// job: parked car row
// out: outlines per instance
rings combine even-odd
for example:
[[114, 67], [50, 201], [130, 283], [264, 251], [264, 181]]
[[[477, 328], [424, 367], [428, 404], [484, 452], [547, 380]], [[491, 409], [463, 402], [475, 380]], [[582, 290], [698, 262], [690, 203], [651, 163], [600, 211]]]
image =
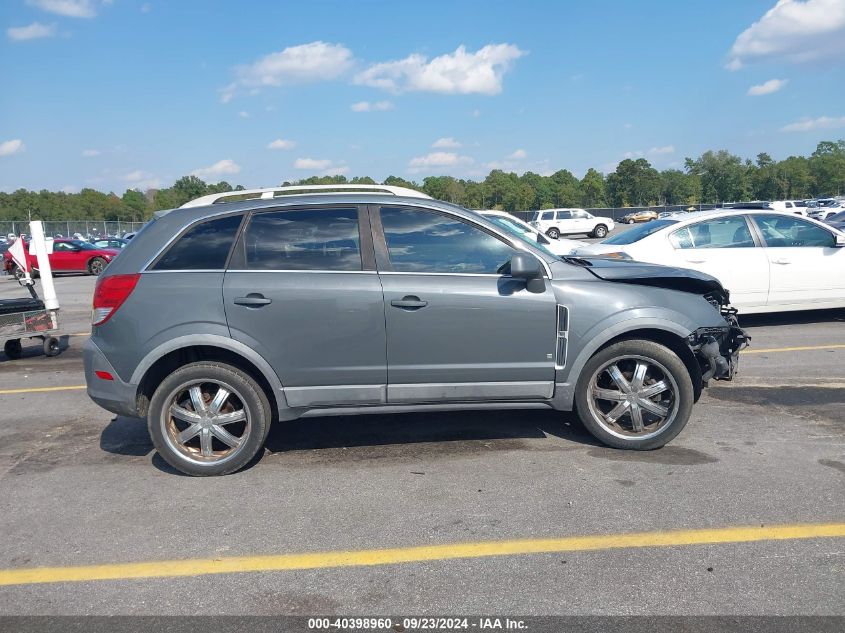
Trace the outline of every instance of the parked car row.
[[569, 253], [581, 257], [600, 257], [620, 260], [648, 262], [697, 270], [715, 276], [731, 292], [731, 303], [743, 313], [752, 313], [845, 307], [845, 233], [841, 232], [845, 219], [827, 224], [811, 218], [799, 217], [787, 211], [776, 211], [749, 204], [729, 209], [696, 212], [659, 219], [612, 236], [600, 243], [582, 244]]

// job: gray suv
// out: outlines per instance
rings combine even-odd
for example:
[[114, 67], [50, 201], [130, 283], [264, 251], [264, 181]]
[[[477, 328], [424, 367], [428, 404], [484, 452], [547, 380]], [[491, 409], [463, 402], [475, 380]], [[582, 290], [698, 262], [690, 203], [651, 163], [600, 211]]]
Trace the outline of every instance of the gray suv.
[[728, 304], [729, 296], [716, 279], [698, 272], [635, 262], [558, 257], [469, 210], [396, 187], [331, 187], [241, 191], [207, 196], [174, 210], [161, 212], [141, 230], [98, 279], [93, 304], [93, 331], [84, 355], [88, 395], [114, 414], [147, 418], [150, 435], [159, 454], [176, 469], [192, 475], [227, 474], [247, 465], [262, 447], [272, 422], [321, 415], [492, 408], [549, 408], [576, 413], [595, 438], [612, 447], [643, 450], [661, 447], [682, 431], [704, 386], [712, 379], [731, 379], [746, 338]]

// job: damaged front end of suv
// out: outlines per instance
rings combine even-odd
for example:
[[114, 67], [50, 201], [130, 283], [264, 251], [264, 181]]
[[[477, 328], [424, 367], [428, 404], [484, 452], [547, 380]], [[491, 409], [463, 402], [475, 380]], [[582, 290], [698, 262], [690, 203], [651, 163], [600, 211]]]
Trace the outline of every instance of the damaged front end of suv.
[[751, 337], [739, 326], [736, 309], [730, 306], [730, 294], [717, 279], [702, 272], [639, 262], [618, 262], [602, 258], [592, 258], [588, 261], [581, 259], [594, 275], [604, 280], [680, 291], [702, 296], [722, 317], [724, 324], [698, 328], [689, 334], [687, 342], [699, 365], [703, 387], [711, 380], [732, 380], [737, 371], [740, 351], [748, 346]]
[[738, 368], [739, 354], [742, 349], [748, 346], [751, 337], [739, 326], [736, 309], [730, 306], [728, 290], [720, 288], [704, 295], [705, 299], [720, 313], [726, 322], [725, 326], [700, 328], [691, 333], [687, 341], [700, 365], [702, 373], [702, 381], [706, 385], [710, 379], [720, 380], [732, 380]]

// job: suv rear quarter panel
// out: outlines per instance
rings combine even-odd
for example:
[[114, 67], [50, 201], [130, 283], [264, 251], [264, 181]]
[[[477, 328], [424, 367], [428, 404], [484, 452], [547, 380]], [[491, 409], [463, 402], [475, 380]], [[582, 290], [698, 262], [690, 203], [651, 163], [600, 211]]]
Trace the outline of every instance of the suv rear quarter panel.
[[216, 335], [228, 338], [229, 332], [223, 307], [222, 294], [223, 272], [169, 272], [143, 272], [136, 286], [125, 302], [109, 321], [93, 329], [92, 339], [110, 361], [122, 380], [130, 383], [137, 367], [155, 350], [172, 339], [205, 335]]

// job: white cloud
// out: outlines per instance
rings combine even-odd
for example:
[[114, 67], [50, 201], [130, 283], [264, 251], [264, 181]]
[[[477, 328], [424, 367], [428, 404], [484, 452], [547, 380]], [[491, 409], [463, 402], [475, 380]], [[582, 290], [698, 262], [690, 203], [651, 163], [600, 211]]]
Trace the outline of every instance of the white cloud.
[[238, 115], [240, 118], [249, 118], [250, 116], [249, 112], [245, 111], [240, 111], [239, 110]]
[[674, 145], [667, 145], [665, 146], [653, 147], [645, 151], [641, 150], [627, 151], [621, 156], [625, 159], [631, 159], [642, 158], [648, 156], [656, 156], [673, 154], [675, 151]]
[[478, 118], [481, 114], [481, 111], [478, 109], [476, 109], [471, 112], [471, 116], [474, 118]]
[[322, 170], [332, 166], [332, 161], [328, 159], [297, 158], [294, 163], [294, 168], [306, 170]]
[[143, 13], [147, 13], [151, 12], [153, 6], [149, 3], [145, 3], [141, 5], [140, 10]]
[[25, 147], [21, 139], [12, 139], [4, 142], [0, 142], [0, 156], [5, 156], [14, 154], [22, 151]]
[[408, 172], [415, 173], [436, 168], [441, 168], [454, 167], [471, 164], [473, 162], [472, 158], [452, 152], [433, 152], [426, 155], [412, 158], [409, 163]]
[[295, 141], [284, 139], [279, 138], [269, 143], [267, 146], [268, 149], [279, 150], [288, 150], [293, 149], [296, 145]]
[[835, 117], [822, 116], [814, 119], [805, 119], [786, 125], [780, 129], [784, 132], [803, 132], [827, 129], [832, 129], [845, 128], [845, 116]]
[[358, 112], [383, 111], [389, 110], [393, 108], [393, 103], [387, 100], [375, 102], [363, 101], [355, 103], [350, 106], [351, 110]]
[[837, 57], [845, 48], [845, 3], [841, 0], [778, 0], [775, 6], [738, 36], [731, 49], [726, 67], [730, 70], [738, 70], [748, 63], [768, 58], [782, 58], [792, 62], [805, 62], [825, 58]]
[[331, 80], [337, 78], [349, 70], [353, 63], [351, 51], [343, 45], [317, 41], [306, 44], [288, 47], [279, 52], [268, 54], [251, 64], [235, 66], [235, 81], [221, 89], [221, 99], [224, 103], [230, 101], [241, 89], [256, 89], [262, 87]]
[[478, 94], [493, 95], [501, 92], [503, 76], [510, 68], [515, 60], [527, 53], [513, 44], [490, 44], [473, 53], [466, 50], [464, 45], [459, 46], [454, 53], [441, 55], [430, 60], [419, 54], [413, 54], [400, 60], [374, 64], [355, 76], [354, 83], [388, 90], [393, 92], [418, 91], [452, 94]]
[[81, 156], [87, 158], [99, 156], [102, 152], [100, 150], [91, 148], [93, 149], [86, 149], [81, 152]]
[[521, 160], [527, 157], [527, 152], [523, 149], [518, 149], [511, 154], [507, 158], [511, 160]]
[[67, 17], [86, 18], [96, 17], [97, 11], [98, 4], [110, 4], [110, 1], [99, 2], [92, 0], [27, 0], [28, 5], [36, 7], [45, 11]]
[[161, 188], [163, 182], [153, 174], [149, 172], [140, 169], [129, 172], [123, 176], [123, 180], [131, 186], [131, 188], [140, 190]]
[[782, 79], [772, 79], [760, 84], [751, 86], [748, 90], [747, 95], [752, 96], [760, 96], [770, 94], [779, 91], [787, 84], [788, 80]]
[[8, 38], [14, 41], [24, 41], [36, 39], [52, 37], [56, 35], [57, 28], [55, 24], [46, 25], [36, 21], [29, 25], [20, 27], [9, 27], [6, 31]]
[[333, 160], [327, 159], [297, 158], [294, 163], [294, 169], [305, 170], [315, 172], [319, 175], [339, 175], [349, 172], [348, 166], [341, 164], [334, 164]]
[[225, 159], [219, 161], [208, 167], [195, 169], [191, 174], [205, 180], [212, 179], [227, 175], [233, 175], [241, 172], [241, 167], [234, 161], [230, 159]]
[[431, 147], [434, 148], [448, 149], [451, 148], [458, 148], [462, 147], [462, 144], [451, 137], [442, 137], [437, 140], [433, 143]]

